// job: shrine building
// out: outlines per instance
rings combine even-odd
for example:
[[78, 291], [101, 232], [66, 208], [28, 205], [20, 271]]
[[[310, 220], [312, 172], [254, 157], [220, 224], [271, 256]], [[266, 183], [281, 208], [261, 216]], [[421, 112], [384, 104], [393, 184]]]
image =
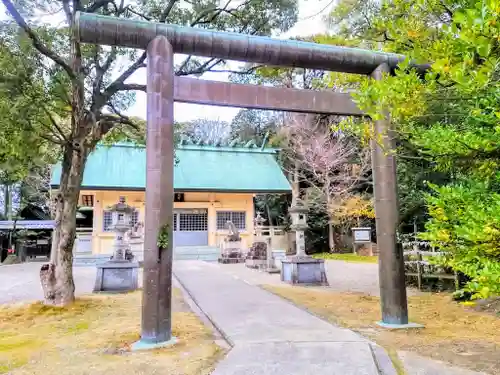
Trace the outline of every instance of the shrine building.
[[[258, 194], [282, 194], [291, 192], [291, 188], [276, 159], [277, 149], [257, 147], [251, 143], [244, 146], [225, 146], [181, 144], [175, 150], [177, 162], [174, 171], [174, 247], [218, 247], [227, 232], [225, 225], [227, 221], [232, 221], [240, 232], [244, 248], [252, 245], [254, 230], [254, 197]], [[144, 222], [145, 205], [146, 155], [145, 147], [124, 143], [109, 146], [100, 145], [90, 154], [85, 169], [79, 201], [79, 207], [77, 215], [77, 238], [75, 246], [75, 253], [90, 254], [112, 254], [114, 233], [110, 231], [111, 215], [107, 208], [118, 202], [120, 197], [125, 197], [126, 203], [136, 208], [132, 223]], [[61, 166], [57, 164], [52, 171], [51, 188], [56, 191], [60, 182]]]

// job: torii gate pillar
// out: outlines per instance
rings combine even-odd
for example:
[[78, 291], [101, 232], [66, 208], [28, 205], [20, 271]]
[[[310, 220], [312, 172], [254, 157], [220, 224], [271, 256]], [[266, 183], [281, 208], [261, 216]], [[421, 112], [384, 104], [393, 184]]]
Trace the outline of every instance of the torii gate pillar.
[[141, 339], [133, 345], [133, 349], [148, 349], [172, 344], [176, 340], [172, 337], [171, 326], [173, 238], [172, 228], [174, 191], [173, 186], [174, 151], [174, 118], [173, 114], [174, 94], [174, 82], [173, 49], [167, 38], [159, 35], [149, 43], [147, 50], [147, 120], [146, 143], [146, 211], [145, 225], [142, 318]]

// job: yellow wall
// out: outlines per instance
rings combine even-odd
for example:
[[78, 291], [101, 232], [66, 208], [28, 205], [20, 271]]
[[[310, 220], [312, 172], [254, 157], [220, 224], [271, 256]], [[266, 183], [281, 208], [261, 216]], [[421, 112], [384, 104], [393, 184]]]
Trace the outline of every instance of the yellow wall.
[[[208, 218], [209, 246], [217, 246], [227, 231], [217, 231], [216, 226], [216, 211], [246, 211], [246, 231], [240, 232], [243, 242], [243, 246], [247, 248], [253, 243], [253, 220], [254, 216], [253, 195], [249, 194], [215, 193], [184, 193], [185, 202], [174, 202], [174, 209], [187, 209], [204, 208], [208, 210]], [[103, 211], [108, 207], [118, 202], [119, 196], [125, 196], [127, 204], [139, 209], [139, 221], [144, 222], [145, 206], [145, 192], [123, 191], [82, 191], [80, 195], [94, 195], [94, 210], [93, 233], [92, 245], [93, 253], [111, 253], [114, 236], [114, 234], [109, 232], [103, 232]]]

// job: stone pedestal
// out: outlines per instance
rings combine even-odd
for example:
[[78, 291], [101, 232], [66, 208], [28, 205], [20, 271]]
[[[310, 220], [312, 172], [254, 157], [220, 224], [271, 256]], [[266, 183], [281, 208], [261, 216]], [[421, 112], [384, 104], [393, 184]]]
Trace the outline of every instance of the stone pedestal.
[[267, 252], [268, 247], [266, 243], [262, 241], [254, 242], [248, 253], [246, 257], [245, 262], [246, 267], [251, 268], [257, 269], [266, 268], [267, 264]]
[[281, 263], [281, 280], [290, 284], [297, 285], [305, 285], [328, 286], [328, 283], [325, 271], [324, 263], [324, 259], [317, 259], [307, 256], [293, 256], [282, 260]]
[[248, 257], [245, 259], [245, 263], [246, 267], [256, 269], [265, 268], [267, 263], [267, 262], [266, 258], [256, 257]]
[[272, 250], [270, 244], [270, 240], [267, 247], [266, 255], [267, 261], [266, 267], [266, 271], [269, 273], [280, 273], [280, 269], [276, 267], [274, 258]]
[[282, 260], [286, 259], [286, 250], [272, 250], [272, 255], [275, 267], [281, 270], [282, 266]]
[[137, 262], [121, 261], [109, 261], [99, 265], [97, 265], [97, 271], [96, 280], [94, 288], [94, 292], [115, 292], [115, 293], [132, 291], [138, 289], [138, 275], [139, 265]]
[[140, 263], [142, 263], [144, 259], [144, 239], [142, 238], [130, 238], [129, 241], [130, 250], [134, 256], [134, 260]]
[[139, 264], [133, 261], [134, 257], [125, 235], [132, 229], [131, 220], [132, 215], [136, 209], [125, 203], [125, 197], [120, 197], [118, 203], [110, 207], [109, 210], [112, 214], [112, 224], [110, 229], [115, 232], [114, 250], [113, 255], [109, 261], [97, 265], [96, 282], [95, 280], [94, 292], [125, 292], [138, 289], [138, 274]]
[[244, 256], [242, 252], [242, 245], [241, 241], [224, 241], [222, 247], [221, 255], [217, 261], [224, 264], [237, 263], [243, 263], [245, 260]]

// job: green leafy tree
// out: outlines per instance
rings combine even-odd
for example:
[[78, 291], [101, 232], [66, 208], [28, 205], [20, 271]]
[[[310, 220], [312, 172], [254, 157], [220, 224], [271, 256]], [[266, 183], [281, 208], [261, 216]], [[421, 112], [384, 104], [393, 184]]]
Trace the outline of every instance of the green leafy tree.
[[[136, 122], [122, 114], [134, 100], [134, 91], [146, 89], [144, 85], [131, 82], [130, 78], [136, 71], [146, 66], [146, 52], [114, 47], [83, 45], [74, 37], [75, 16], [78, 11], [134, 19], [245, 33], [255, 35], [268, 35], [274, 32], [287, 30], [296, 22], [297, 8], [296, 0], [242, 1], [229, 0], [222, 3], [215, 0], [188, 1], [182, 0], [128, 2], [111, 0], [100, 0], [22, 1], [2, 0], [13, 22], [6, 23], [0, 31], [1, 45], [23, 61], [25, 56], [36, 61], [35, 65], [3, 77], [10, 90], [19, 90], [19, 95], [26, 98], [22, 103], [29, 116], [25, 115], [25, 126], [40, 129], [34, 136], [36, 141], [42, 139], [59, 148], [61, 153], [62, 171], [60, 187], [55, 197], [55, 213], [56, 227], [54, 233], [50, 272], [54, 273], [51, 283], [43, 283], [46, 290], [46, 303], [65, 305], [74, 300], [74, 283], [72, 273], [72, 250], [75, 237], [75, 219], [78, 199], [83, 173], [88, 156], [99, 142], [115, 127], [137, 127]], [[204, 59], [188, 56], [176, 66], [176, 75], [200, 75], [224, 63], [223, 59]], [[29, 68], [36, 68], [35, 81], [23, 73]], [[7, 97], [2, 100], [9, 105], [19, 107], [19, 103], [10, 101]], [[48, 128], [46, 132], [40, 130], [44, 127]]]
[[435, 187], [435, 193], [428, 196], [431, 217], [426, 226], [427, 230], [422, 236], [447, 253], [442, 262], [467, 275], [471, 280], [464, 289], [476, 297], [485, 298], [500, 294], [500, 195], [498, 186], [494, 187], [490, 183], [471, 180], [440, 187]]
[[[38, 185], [39, 177], [46, 176], [49, 164], [55, 161], [56, 153], [51, 146], [51, 137], [50, 126], [46, 122], [38, 121], [42, 112], [39, 104], [45, 100], [43, 93], [43, 72], [38, 66], [38, 59], [29, 46], [23, 44], [11, 45], [1, 38], [0, 43], [0, 112], [2, 116], [0, 131], [0, 183], [2, 191], [3, 204], [3, 215], [5, 219], [13, 219], [16, 215], [13, 208], [15, 200], [19, 206], [19, 199], [15, 199], [19, 192], [19, 186], [23, 187], [23, 197], [28, 195], [34, 197], [36, 193], [32, 191], [28, 193], [24, 187]], [[33, 198], [33, 202], [37, 201], [44, 210], [47, 202], [42, 199], [38, 200]], [[13, 30], [7, 27], [10, 35], [14, 33], [12, 38], [18, 40]]]
[[243, 142], [253, 141], [258, 145], [262, 145], [265, 139], [268, 142], [275, 135], [283, 120], [283, 115], [278, 112], [249, 109], [243, 109], [238, 112], [231, 122], [231, 138], [240, 140]]
[[[360, 106], [374, 119], [379, 118], [382, 108], [388, 108], [398, 134], [400, 160], [407, 156], [423, 162], [423, 167], [441, 174], [441, 184], [448, 182], [445, 186], [433, 186], [431, 193], [425, 195], [431, 218], [424, 237], [449, 253], [444, 262], [469, 276], [471, 280], [466, 287], [471, 292], [483, 297], [499, 291], [500, 277], [498, 239], [496, 235], [498, 213], [496, 209], [499, 189], [500, 135], [498, 106], [500, 53], [499, 43], [500, 27], [499, 23], [500, 3], [495, 0], [480, 1], [420, 0], [406, 1], [382, 1], [356, 2], [366, 13], [367, 17], [360, 17], [359, 9], [344, 4], [334, 16], [345, 16], [340, 33], [353, 28], [357, 31], [354, 37], [364, 43], [374, 43], [385, 50], [404, 53], [409, 59], [382, 81], [360, 80], [360, 91], [355, 96]], [[425, 74], [415, 71], [408, 62], [430, 63], [430, 68]], [[425, 196], [419, 193], [418, 200]]]

